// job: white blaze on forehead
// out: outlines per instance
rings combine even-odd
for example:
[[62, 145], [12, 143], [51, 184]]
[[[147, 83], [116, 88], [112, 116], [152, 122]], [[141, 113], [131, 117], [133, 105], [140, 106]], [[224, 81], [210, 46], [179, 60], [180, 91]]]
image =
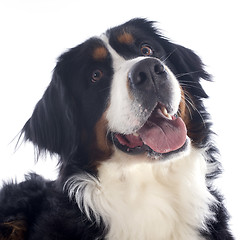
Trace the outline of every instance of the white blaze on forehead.
[[[130, 95], [128, 87], [128, 73], [134, 64], [146, 58], [141, 56], [128, 60], [125, 59], [121, 56], [110, 46], [108, 38], [104, 33], [100, 38], [105, 44], [112, 58], [113, 66], [114, 73], [111, 85], [110, 99], [110, 103], [107, 112], [107, 117], [109, 130], [120, 133], [124, 134], [128, 134], [132, 133], [136, 129], [142, 127], [142, 116], [146, 114], [146, 110], [142, 108], [141, 103], [138, 102]], [[181, 93], [178, 81], [177, 80], [174, 75], [166, 65], [165, 68], [168, 75], [168, 79], [171, 83], [168, 91], [172, 96], [170, 104], [173, 110], [170, 114], [175, 114], [178, 110], [181, 98]]]
[[127, 83], [127, 75], [132, 66], [137, 62], [145, 58], [140, 57], [130, 60], [126, 60], [117, 53], [109, 44], [108, 39], [106, 35], [102, 35], [101, 38], [104, 42], [112, 58], [114, 74], [111, 86], [110, 100], [110, 104], [107, 113], [107, 118], [110, 131], [117, 132], [126, 134], [131, 133], [132, 130], [140, 125], [140, 120], [138, 115], [139, 113], [139, 107], [137, 102], [130, 98]]

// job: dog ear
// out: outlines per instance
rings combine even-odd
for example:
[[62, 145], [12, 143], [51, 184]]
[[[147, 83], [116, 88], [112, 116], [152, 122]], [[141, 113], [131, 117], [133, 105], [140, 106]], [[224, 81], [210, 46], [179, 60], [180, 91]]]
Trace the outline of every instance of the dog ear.
[[167, 61], [170, 62], [170, 67], [179, 81], [184, 83], [182, 84], [190, 87], [194, 87], [197, 97], [206, 98], [208, 97], [203, 89], [200, 84], [200, 79], [204, 79], [210, 81], [211, 77], [204, 69], [205, 66], [199, 56], [189, 49], [177, 44], [171, 43], [164, 39], [165, 44], [162, 45], [166, 46], [165, 48]]
[[56, 67], [51, 82], [44, 94], [42, 98], [37, 104], [31, 117], [26, 123], [20, 133], [24, 135], [24, 139], [32, 142], [36, 146], [38, 151], [38, 155], [43, 152], [57, 153], [62, 156], [70, 154], [74, 152], [77, 146], [77, 124], [75, 120], [76, 119], [74, 108], [74, 103], [64, 83], [62, 78], [59, 74]]
[[196, 146], [203, 146], [203, 144], [207, 142], [207, 137], [210, 133], [210, 127], [209, 116], [202, 101], [203, 99], [208, 97], [200, 82], [201, 78], [202, 79], [210, 81], [210, 75], [205, 71], [204, 66], [200, 57], [191, 50], [182, 46], [168, 42], [169, 41], [165, 40], [166, 45], [165, 49], [167, 58], [166, 63], [170, 68], [175, 75], [179, 82], [181, 87], [182, 87], [185, 101], [188, 111], [184, 112], [182, 117], [185, 121], [188, 131], [188, 136], [192, 139], [192, 143]]

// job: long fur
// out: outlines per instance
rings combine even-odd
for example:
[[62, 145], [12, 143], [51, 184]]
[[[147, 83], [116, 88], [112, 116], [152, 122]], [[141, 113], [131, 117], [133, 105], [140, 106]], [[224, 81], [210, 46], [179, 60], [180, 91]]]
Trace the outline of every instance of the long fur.
[[[66, 182], [70, 197], [75, 199], [81, 211], [86, 213], [90, 218], [90, 209], [98, 221], [98, 223], [101, 216], [105, 222], [110, 223], [108, 237], [110, 239], [196, 239], [203, 239], [196, 233], [196, 226], [200, 226], [204, 231], [209, 230], [205, 222], [215, 220], [215, 216], [210, 207], [216, 208], [217, 200], [211, 195], [206, 186], [204, 175], [209, 171], [206, 164], [203, 153], [192, 149], [192, 152], [185, 157], [175, 162], [167, 162], [164, 164], [143, 162], [131, 163], [123, 162], [125, 158], [118, 153], [108, 162], [103, 163], [99, 171], [99, 179], [98, 181], [87, 174], [78, 175], [71, 178]], [[128, 161], [134, 161], [131, 159], [125, 159]], [[114, 173], [110, 176], [110, 171]]]
[[[133, 19], [126, 23], [111, 29], [99, 37], [91, 38], [61, 55], [58, 59], [51, 82], [41, 99], [37, 104], [32, 115], [21, 130], [24, 139], [33, 143], [38, 153], [58, 154], [59, 176], [56, 181], [48, 181], [33, 173], [26, 176], [26, 180], [20, 183], [6, 182], [0, 192], [0, 240], [42, 239], [47, 240], [97, 239], [120, 240], [136, 239], [147, 240], [229, 240], [234, 239], [228, 225], [229, 216], [223, 204], [223, 196], [214, 188], [213, 181], [221, 172], [221, 166], [217, 159], [218, 151], [212, 140], [211, 122], [202, 100], [208, 97], [201, 85], [200, 80], [210, 80], [210, 76], [205, 70], [201, 59], [191, 50], [173, 43], [166, 38], [155, 28], [154, 23], [143, 19]], [[161, 85], [162, 89], [154, 82], [157, 89], [160, 101], [171, 107], [170, 113], [182, 118], [187, 128], [187, 139], [185, 145], [176, 152], [164, 155], [145, 148], [142, 152], [131, 154], [129, 148], [117, 145], [114, 133], [131, 134], [145, 123], [145, 119], [155, 111], [148, 110], [153, 98], [150, 93], [145, 94], [141, 89], [132, 89], [128, 74], [136, 64], [141, 63], [145, 59], [154, 59], [154, 62], [164, 65], [164, 73], [167, 77], [168, 85]], [[153, 56], [144, 56], [141, 47], [145, 42], [153, 48]], [[158, 108], [158, 102], [152, 106]]]

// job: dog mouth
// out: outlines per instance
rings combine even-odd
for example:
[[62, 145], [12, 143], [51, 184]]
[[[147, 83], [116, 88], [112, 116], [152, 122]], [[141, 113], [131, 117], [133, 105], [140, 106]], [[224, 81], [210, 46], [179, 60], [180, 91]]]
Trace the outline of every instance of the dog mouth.
[[121, 150], [127, 153], [133, 153], [135, 154], [145, 152], [151, 152], [159, 154], [168, 154], [173, 152], [177, 152], [184, 148], [187, 138], [187, 131], [186, 126], [183, 120], [177, 114], [171, 115], [167, 111], [166, 107], [158, 103], [157, 105], [147, 120], [142, 127], [135, 132], [130, 134], [111, 133], [112, 140], [115, 145]]

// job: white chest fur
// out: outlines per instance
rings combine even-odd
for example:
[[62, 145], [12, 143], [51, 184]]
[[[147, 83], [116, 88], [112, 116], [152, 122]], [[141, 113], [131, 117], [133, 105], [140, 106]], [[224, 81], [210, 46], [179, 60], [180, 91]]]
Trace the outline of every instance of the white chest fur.
[[69, 180], [67, 184], [70, 196], [75, 197], [80, 209], [88, 214], [90, 208], [94, 213], [97, 221], [102, 216], [109, 230], [107, 237], [108, 240], [193, 240], [203, 239], [199, 233], [198, 229], [205, 228], [205, 221], [213, 216], [209, 209], [209, 205], [213, 204], [214, 200], [207, 189], [205, 181], [205, 176], [207, 169], [206, 163], [203, 155], [199, 150], [192, 149], [188, 156], [173, 160], [158, 162], [146, 161], [141, 157], [134, 161], [134, 156], [130, 158], [127, 154], [120, 153], [115, 153], [112, 159], [103, 163], [99, 168], [99, 182], [88, 175], [78, 175]]

